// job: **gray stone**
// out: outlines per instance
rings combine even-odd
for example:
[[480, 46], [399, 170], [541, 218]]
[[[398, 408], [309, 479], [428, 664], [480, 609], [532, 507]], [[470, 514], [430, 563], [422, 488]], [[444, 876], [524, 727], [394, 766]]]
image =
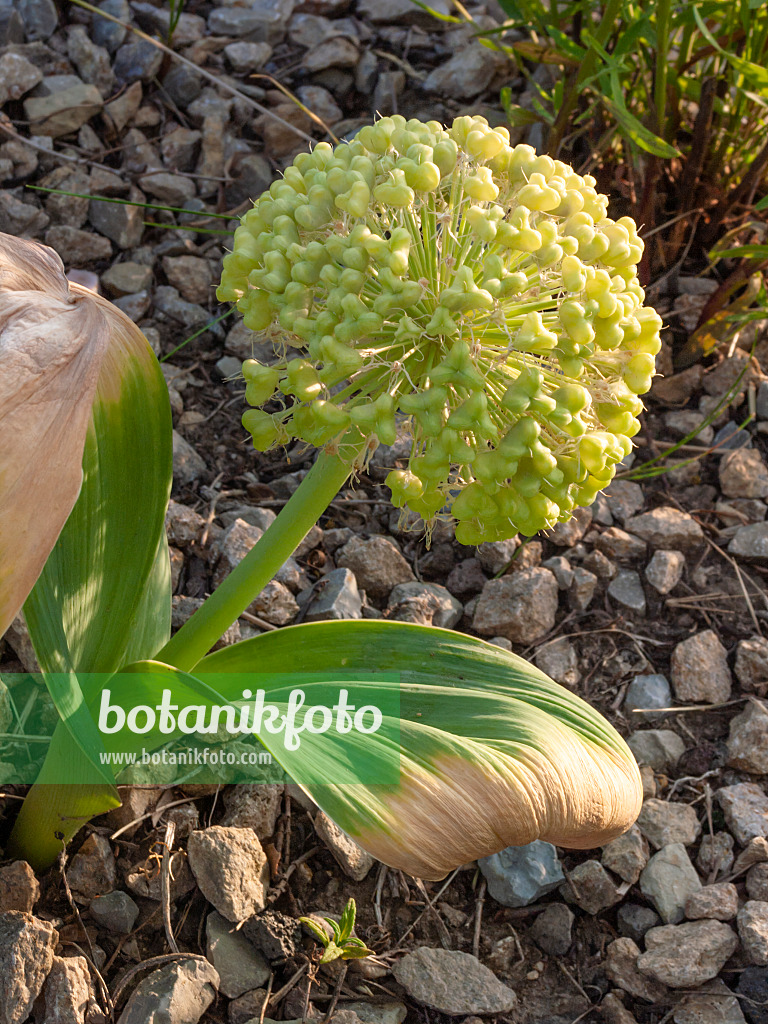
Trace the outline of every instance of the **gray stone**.
[[569, 874], [566, 882], [561, 886], [560, 891], [565, 901], [575, 904], [590, 915], [596, 915], [621, 900], [621, 895], [615, 883], [600, 862], [596, 860], [588, 860], [576, 866]]
[[673, 843], [663, 848], [651, 858], [640, 876], [640, 889], [652, 902], [665, 924], [675, 924], [683, 920], [685, 904], [689, 896], [701, 888], [701, 883], [683, 845], [679, 843]]
[[621, 936], [606, 947], [604, 967], [605, 973], [611, 983], [634, 998], [646, 1002], [664, 1004], [669, 1001], [669, 993], [667, 987], [658, 981], [641, 973], [637, 966], [641, 951], [633, 939]]
[[601, 861], [604, 866], [619, 876], [622, 880], [633, 884], [638, 881], [641, 873], [648, 861], [649, 855], [649, 850], [647, 842], [637, 825], [633, 825], [627, 832], [603, 847]]
[[193, 169], [200, 149], [201, 133], [196, 130], [183, 127], [178, 127], [162, 137], [160, 141], [160, 150], [164, 165], [169, 169], [175, 171], [189, 171]]
[[550, 530], [545, 532], [544, 536], [556, 546], [570, 548], [579, 542], [584, 536], [592, 521], [592, 511], [590, 507], [577, 507], [566, 521], [556, 523]]
[[[127, 295], [113, 300], [113, 304], [120, 309], [131, 319], [137, 323], [145, 316], [149, 309], [151, 300], [148, 291], [142, 291], [131, 295]], [[169, 397], [174, 415], [183, 413], [183, 403], [181, 408], [177, 411], [174, 401], [175, 396], [171, 390], [169, 390]]]
[[737, 919], [737, 926], [743, 949], [750, 962], [758, 966], [768, 966], [768, 902], [760, 900], [748, 900], [738, 912]]
[[[430, 17], [425, 22], [424, 13], [414, 6], [410, 0], [358, 0], [357, 7], [358, 17], [367, 19], [374, 24], [401, 24], [426, 23], [431, 30], [439, 26], [441, 22], [436, 22]], [[442, 15], [451, 15], [455, 10], [450, 0], [436, 0], [428, 6]]]
[[196, 195], [195, 183], [189, 178], [163, 171], [153, 171], [142, 176], [139, 180], [139, 184], [142, 190], [151, 197], [163, 204], [181, 208], [185, 203]]
[[[274, 177], [274, 172], [262, 154], [254, 153], [246, 156], [235, 163], [233, 169], [233, 181], [225, 187], [225, 198], [228, 206], [237, 206], [249, 199], [257, 197], [268, 188]], [[242, 337], [248, 333], [247, 352], [242, 358], [250, 358], [252, 345], [259, 340], [259, 336], [240, 325], [240, 331], [235, 327], [228, 336], [228, 344], [231, 349], [233, 337]], [[272, 359], [276, 358], [272, 352]]]
[[295, 5], [295, 0], [254, 0], [245, 8], [235, 7], [215, 8], [208, 17], [208, 28], [211, 34], [271, 43], [279, 42], [282, 38], [288, 21]]
[[198, 328], [206, 324], [209, 319], [209, 314], [206, 309], [197, 304], [189, 302], [181, 297], [177, 289], [170, 286], [161, 286], [156, 289], [154, 300], [156, 314], [160, 313], [173, 322], [182, 324], [188, 328]]
[[66, 266], [81, 266], [92, 262], [111, 259], [112, 253], [112, 246], [109, 240], [93, 232], [77, 229], [67, 225], [54, 225], [47, 230], [45, 236], [45, 242], [57, 252]]
[[36, 66], [20, 54], [12, 52], [5, 52], [0, 58], [0, 106], [4, 105], [8, 100], [18, 100], [42, 81], [43, 74]]
[[609, 527], [600, 534], [595, 541], [595, 547], [609, 558], [618, 561], [638, 561], [645, 558], [646, 552], [646, 544], [638, 537], [632, 535], [617, 527]]
[[197, 452], [179, 433], [173, 430], [173, 477], [178, 484], [188, 485], [197, 480], [207, 472], [207, 468], [205, 462]]
[[[161, 876], [159, 872], [147, 874], [145, 858], [132, 867], [126, 875], [126, 886], [133, 892], [142, 897], [159, 902], [162, 898]], [[195, 880], [189, 868], [186, 855], [180, 850], [176, 850], [170, 856], [170, 899], [172, 903], [179, 899], [195, 888]]]
[[379, 1003], [372, 1003], [353, 1001], [344, 1004], [346, 1010], [355, 1014], [365, 1024], [402, 1024], [407, 1014], [407, 1009], [403, 1003], [394, 1001]]
[[729, 422], [719, 429], [713, 438], [712, 445], [720, 453], [751, 447], [752, 441], [751, 435], [748, 431], [738, 428], [737, 424], [733, 422]]
[[559, 903], [549, 904], [542, 913], [537, 916], [529, 932], [530, 938], [546, 953], [553, 956], [564, 956], [568, 951], [572, 943], [572, 931], [575, 918], [573, 913], [565, 904]]
[[131, 261], [121, 263], [115, 263], [100, 276], [101, 283], [107, 293], [113, 297], [133, 294], [147, 289], [151, 284], [153, 275], [151, 267]]
[[115, 889], [116, 877], [116, 867], [114, 855], [106, 836], [93, 832], [85, 841], [70, 862], [67, 873], [68, 881], [74, 896], [78, 902], [88, 904], [98, 896], [110, 893]]
[[558, 602], [558, 587], [554, 576], [546, 568], [521, 569], [512, 575], [489, 581], [483, 589], [474, 612], [473, 629], [484, 636], [503, 636], [515, 643], [530, 643], [540, 638], [554, 626]]
[[234, 42], [224, 48], [224, 53], [231, 66], [236, 73], [250, 73], [261, 71], [272, 55], [272, 47], [266, 43]]
[[390, 592], [386, 614], [387, 618], [398, 621], [409, 621], [453, 630], [463, 615], [463, 605], [444, 587], [437, 584], [414, 581], [397, 585]]
[[448, 1015], [461, 1016], [480, 1013], [487, 1014], [507, 1013], [517, 1004], [517, 998], [514, 992], [498, 980], [494, 974], [475, 957], [464, 952], [420, 947], [396, 962], [392, 970], [394, 977], [413, 999]]
[[585, 611], [591, 603], [598, 584], [598, 577], [590, 571], [580, 566], [576, 566], [573, 570], [573, 578], [568, 591], [569, 606], [578, 611]]
[[421, 85], [425, 91], [454, 99], [470, 99], [477, 96], [488, 88], [499, 66], [498, 55], [483, 46], [471, 44], [461, 48], [447, 61], [443, 63], [430, 73]]
[[687, 550], [702, 543], [704, 535], [701, 528], [691, 515], [673, 507], [661, 507], [626, 520], [625, 526], [627, 531], [648, 543], [653, 549], [670, 550]]
[[26, 203], [19, 199], [10, 192], [0, 192], [0, 231], [15, 236], [33, 238], [41, 233], [49, 223], [49, 216], [32, 203]]
[[685, 567], [685, 557], [682, 552], [675, 550], [657, 550], [646, 567], [645, 572], [646, 579], [660, 594], [664, 595], [672, 591], [681, 580]]
[[685, 846], [693, 844], [701, 833], [701, 827], [693, 807], [686, 804], [669, 802], [656, 799], [648, 799], [644, 803], [637, 820], [637, 826], [655, 849], [659, 849], [673, 843], [679, 843]]
[[640, 971], [673, 989], [694, 988], [715, 977], [738, 946], [738, 940], [732, 929], [719, 921], [703, 920], [674, 925], [667, 925], [652, 929], [646, 935], [646, 952], [640, 956], [637, 963]]
[[138, 984], [131, 994], [118, 1020], [118, 1024], [196, 1024], [213, 1001], [219, 984], [219, 977], [214, 967], [201, 957], [167, 965], [153, 971]]
[[[672, 701], [672, 695], [670, 685], [665, 676], [658, 674], [647, 674], [635, 676], [627, 689], [623, 706], [624, 712], [630, 722], [641, 724], [658, 720], [664, 716], [647, 712], [671, 707]], [[636, 715], [635, 712], [644, 712]]]
[[679, 759], [685, 751], [685, 745], [681, 738], [673, 730], [643, 730], [632, 733], [627, 742], [638, 763], [650, 766], [656, 771], [663, 773], [669, 772], [677, 763]]
[[759, 522], [754, 524], [740, 527], [730, 541], [727, 549], [730, 554], [752, 561], [763, 561], [768, 560], [768, 522]]
[[32, 133], [36, 135], [45, 135], [56, 138], [61, 135], [69, 135], [75, 132], [101, 110], [103, 103], [100, 91], [93, 85], [88, 85], [71, 75], [55, 75], [43, 80], [36, 90], [36, 95], [30, 97], [24, 101], [25, 116], [29, 122]]
[[724, 875], [729, 873], [733, 865], [734, 859], [733, 853], [734, 841], [733, 836], [726, 832], [717, 832], [712, 835], [705, 835], [702, 839], [696, 859], [696, 864], [705, 877], [716, 878], [718, 874]]
[[[89, 221], [96, 230], [111, 240], [121, 249], [132, 249], [140, 243], [143, 230], [144, 210], [138, 206], [119, 205], [92, 199], [89, 209]], [[132, 187], [128, 197], [132, 201], [143, 202], [145, 197], [138, 189]]]
[[724, 813], [727, 825], [737, 842], [745, 846], [752, 837], [768, 837], [768, 797], [760, 786], [754, 783], [739, 783], [735, 785], [723, 787], [717, 791], [717, 798]]
[[706, 983], [697, 992], [685, 994], [673, 1011], [674, 1024], [746, 1024], [739, 1002], [724, 982], [719, 978]]
[[484, 542], [476, 548], [476, 557], [483, 570], [493, 577], [501, 573], [509, 567], [519, 546], [519, 538], [516, 537], [501, 541]]
[[61, 957], [54, 956], [52, 966], [45, 983], [37, 1006], [44, 1010], [44, 1024], [85, 1024], [89, 1020], [102, 1020], [101, 1012], [96, 1003], [90, 977], [90, 967], [84, 956]]
[[753, 900], [768, 901], [768, 863], [758, 863], [749, 869], [745, 880], [748, 897]]
[[263, 986], [269, 980], [270, 970], [265, 959], [256, 951], [243, 933], [232, 924], [215, 911], [208, 915], [206, 922], [207, 955], [219, 976], [219, 991], [228, 998], [235, 998], [250, 990]]
[[549, 569], [554, 574], [559, 586], [560, 590], [568, 590], [573, 580], [574, 572], [568, 559], [563, 556], [554, 556], [542, 562], [542, 567]]
[[139, 908], [128, 894], [119, 890], [94, 898], [90, 904], [89, 910], [92, 918], [99, 926], [117, 934], [127, 934], [131, 932], [139, 915]]
[[16, 0], [16, 8], [24, 23], [27, 41], [46, 40], [54, 33], [58, 24], [58, 14], [55, 3], [51, 0]]
[[192, 69], [184, 65], [178, 64], [170, 69], [162, 80], [163, 87], [170, 98], [180, 110], [186, 110], [191, 103], [201, 94], [203, 87], [203, 78]]
[[604, 495], [612, 516], [620, 522], [623, 523], [640, 511], [644, 504], [644, 499], [642, 488], [636, 483], [624, 480], [614, 480], [606, 490]]
[[735, 918], [738, 910], [738, 892], [732, 883], [724, 882], [705, 886], [697, 892], [692, 894], [686, 902], [685, 915], [689, 920], [706, 919], [712, 919], [727, 921]]
[[150, 82], [159, 72], [162, 64], [163, 54], [160, 49], [148, 41], [137, 37], [131, 37], [129, 41], [120, 46], [114, 58], [113, 69], [118, 82], [123, 85], [127, 85], [137, 81]]
[[318, 72], [332, 68], [354, 68], [359, 59], [360, 53], [357, 42], [345, 36], [335, 36], [318, 43], [305, 54], [303, 61], [303, 65], [306, 70], [312, 72]]
[[95, 45], [91, 40], [85, 27], [80, 24], [70, 27], [68, 39], [68, 57], [77, 69], [79, 76], [83, 81], [96, 87], [104, 98], [109, 97], [114, 89], [115, 80], [111, 65], [110, 55], [105, 48]]
[[283, 784], [261, 784], [257, 785], [240, 785], [227, 789], [223, 798], [225, 812], [221, 820], [220, 824], [226, 827], [251, 828], [260, 840], [267, 840], [274, 834], [276, 823], [281, 810], [284, 788]]
[[282, 583], [273, 578], [246, 609], [252, 615], [259, 617], [276, 626], [283, 626], [293, 621], [299, 611], [299, 605], [290, 590]]
[[631, 903], [623, 903], [617, 912], [617, 925], [620, 936], [629, 938], [637, 943], [641, 941], [647, 931], [660, 923], [660, 917], [650, 908], [642, 905]]
[[641, 616], [645, 615], [647, 605], [645, 595], [639, 575], [635, 570], [620, 570], [608, 587], [608, 595], [613, 601], [627, 611]]
[[346, 875], [356, 881], [362, 881], [367, 875], [375, 862], [374, 858], [347, 835], [322, 811], [318, 811], [314, 820], [315, 830], [318, 836], [326, 845]]
[[713, 440], [714, 430], [709, 424], [705, 425], [705, 416], [701, 411], [687, 410], [677, 410], [667, 413], [664, 418], [667, 427], [672, 435], [679, 438], [695, 436], [695, 443], [704, 445], [708, 444]]
[[13, 910], [25, 913], [31, 913], [40, 896], [40, 886], [30, 866], [26, 861], [16, 860], [0, 868], [0, 913]]
[[[206, 24], [204, 18], [183, 11], [179, 16], [172, 34], [172, 44], [175, 49], [186, 46], [201, 39], [205, 33]], [[164, 40], [169, 36], [171, 25], [171, 9], [157, 8], [146, 2], [133, 2], [132, 7], [139, 20], [158, 32]]]
[[381, 536], [374, 536], [367, 540], [356, 536], [337, 551], [335, 559], [337, 566], [350, 569], [355, 575], [358, 586], [365, 590], [369, 597], [381, 601], [385, 600], [396, 585], [403, 583], [413, 582], [415, 578], [410, 567], [393, 541], [389, 538]]
[[34, 1003], [53, 964], [54, 950], [58, 941], [58, 933], [51, 923], [17, 911], [8, 911], [0, 915], [0, 1024], [20, 1024], [28, 1019]]
[[563, 685], [573, 689], [577, 686], [581, 678], [581, 674], [578, 667], [578, 659], [575, 646], [567, 639], [562, 637], [552, 641], [548, 642], [537, 649], [534, 659], [537, 667], [548, 676]]
[[733, 870], [735, 874], [741, 873], [756, 864], [768, 863], [768, 839], [761, 835], [752, 837], [746, 842], [744, 851], [743, 849], [734, 861]]
[[768, 696], [768, 640], [760, 636], [753, 636], [745, 640], [740, 641], [737, 646], [734, 670], [737, 679], [743, 691], [762, 697]]
[[768, 969], [756, 967], [748, 967], [741, 972], [736, 990], [745, 999], [743, 1005], [747, 1019], [752, 1024], [766, 1024], [768, 1020]]
[[264, 908], [269, 876], [267, 860], [258, 839], [251, 829], [216, 826], [211, 826], [205, 830], [193, 832], [188, 839], [187, 848], [190, 867], [197, 883], [206, 899], [229, 921], [240, 922]]
[[713, 630], [706, 630], [678, 644], [672, 652], [671, 661], [671, 679], [676, 698], [681, 702], [700, 703], [719, 703], [729, 700], [732, 683], [730, 671], [727, 662], [727, 652]]
[[349, 569], [342, 568], [333, 570], [324, 577], [320, 584], [305, 592], [306, 599], [303, 603], [299, 594], [299, 603], [308, 609], [303, 615], [304, 621], [314, 621], [348, 619], [360, 619], [362, 615], [362, 603], [354, 574]]
[[[208, 303], [214, 297], [213, 276], [210, 262], [203, 258], [192, 256], [163, 257], [163, 269], [171, 285], [177, 288], [184, 299], [192, 303]], [[236, 372], [240, 372], [239, 365]], [[186, 181], [190, 179], [179, 179]]]
[[478, 866], [486, 879], [490, 895], [503, 906], [520, 907], [534, 903], [547, 893], [558, 887], [564, 880], [564, 874], [554, 846], [541, 840], [520, 847], [509, 847], [496, 854], [478, 860]]
[[754, 699], [747, 704], [742, 712], [731, 720], [729, 734], [727, 742], [729, 766], [740, 770], [759, 775], [768, 773], [768, 707], [764, 702]]
[[730, 498], [768, 498], [768, 470], [759, 452], [754, 449], [741, 448], [724, 457], [719, 463], [719, 479], [721, 492]]

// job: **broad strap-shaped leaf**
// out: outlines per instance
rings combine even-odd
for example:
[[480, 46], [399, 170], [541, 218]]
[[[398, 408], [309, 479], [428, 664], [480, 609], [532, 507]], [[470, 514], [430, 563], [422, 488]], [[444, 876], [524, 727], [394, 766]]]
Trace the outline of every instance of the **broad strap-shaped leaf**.
[[[41, 294], [35, 321], [37, 336], [53, 343], [36, 347], [27, 338], [28, 362], [40, 362], [42, 376], [67, 330], [77, 331], [85, 355], [93, 338], [100, 341], [99, 361], [87, 363], [93, 380], [84, 373], [63, 377], [59, 405], [50, 405], [47, 431], [52, 439], [80, 431], [78, 443], [57, 449], [67, 455], [51, 462], [45, 458], [45, 437], [28, 453], [35, 507], [27, 510], [28, 527], [35, 536], [41, 522], [46, 523], [46, 503], [57, 504], [62, 470], [68, 499], [59, 520], [48, 528], [39, 547], [40, 565], [25, 569], [25, 591], [38, 577], [24, 607], [34, 647], [61, 718], [47, 760], [18, 817], [9, 847], [41, 867], [61, 850], [60, 833], [68, 840], [89, 817], [119, 803], [110, 772], [99, 763], [100, 737], [87, 710], [77, 673], [116, 671], [125, 661], [154, 655], [170, 634], [170, 572], [164, 524], [172, 473], [172, 425], [167, 390], [157, 361], [142, 333], [125, 314], [98, 295], [66, 281], [59, 259], [39, 245], [34, 255], [44, 269], [37, 284], [47, 292], [15, 294], [19, 308], [27, 318]], [[40, 394], [32, 382], [18, 407], [19, 423], [33, 422]], [[18, 483], [14, 494], [2, 495], [12, 509], [26, 508]], [[73, 308], [80, 318], [77, 330], [64, 314]], [[76, 426], [71, 424], [73, 408], [80, 411]]]
[[109, 326], [97, 305], [70, 291], [61, 261], [54, 251], [37, 243], [0, 234], [0, 475], [0, 636], [4, 633], [31, 590], [77, 498], [81, 486], [83, 448], [101, 364], [109, 343]]
[[[163, 522], [170, 492], [172, 465], [172, 426], [167, 390], [157, 361], [141, 331], [119, 310], [93, 293], [84, 293], [109, 326], [109, 341], [98, 378], [83, 455], [83, 485], [78, 499], [24, 609], [43, 671], [107, 672], [116, 670], [127, 660], [150, 656], [167, 640], [170, 630], [170, 577]], [[71, 286], [81, 296], [85, 291]]]
[[[214, 692], [233, 702], [240, 701], [244, 672], [276, 703], [286, 703], [285, 671], [297, 672], [295, 685], [306, 689], [309, 706], [313, 688], [298, 673], [322, 675], [324, 684], [358, 671], [373, 704], [384, 695], [399, 697], [400, 716], [385, 716], [380, 730], [371, 736], [353, 732], [337, 744], [331, 734], [303, 734], [299, 750], [286, 750], [279, 737], [262, 731], [259, 740], [345, 832], [381, 861], [422, 878], [439, 879], [454, 867], [513, 845], [524, 845], [540, 837], [563, 847], [586, 848], [601, 845], [625, 831], [635, 819], [643, 800], [640, 776], [632, 754], [616, 731], [589, 705], [516, 656], [477, 639], [445, 630], [385, 621], [346, 621], [304, 624], [268, 633], [207, 656], [195, 668], [198, 683], [179, 673], [171, 684], [175, 703], [215, 701]], [[400, 784], [334, 785], [351, 761], [371, 767], [379, 759], [384, 773], [394, 750], [400, 757]], [[159, 685], [141, 675], [111, 696], [128, 707], [158, 701]], [[270, 689], [269, 674], [283, 675], [279, 687]], [[152, 736], [157, 746], [171, 737]], [[151, 746], [147, 735], [133, 738]], [[400, 683], [392, 682], [392, 672], [400, 673]]]

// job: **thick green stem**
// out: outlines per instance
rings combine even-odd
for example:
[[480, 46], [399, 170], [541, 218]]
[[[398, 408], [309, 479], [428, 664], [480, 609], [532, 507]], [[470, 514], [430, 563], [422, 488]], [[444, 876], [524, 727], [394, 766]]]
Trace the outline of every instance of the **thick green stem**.
[[314, 465], [276, 519], [247, 555], [157, 655], [157, 659], [188, 672], [202, 658], [256, 597], [290, 556], [329, 505], [349, 476], [354, 460], [360, 453], [359, 445], [348, 458], [321, 453]]
[[64, 847], [90, 819], [120, 805], [120, 800], [114, 787], [104, 784], [103, 777], [95, 768], [82, 751], [63, 722], [58, 722], [48, 753], [38, 778], [23, 802], [5, 850], [6, 857], [24, 859], [36, 870], [43, 870], [53, 863]]

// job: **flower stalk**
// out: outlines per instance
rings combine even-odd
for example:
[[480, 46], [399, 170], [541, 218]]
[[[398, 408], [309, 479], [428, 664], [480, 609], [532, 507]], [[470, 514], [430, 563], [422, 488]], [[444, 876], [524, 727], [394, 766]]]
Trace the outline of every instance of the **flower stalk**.
[[315, 524], [348, 478], [361, 452], [361, 446], [350, 443], [343, 445], [338, 453], [323, 452], [275, 520], [251, 550], [204, 603], [174, 635], [157, 655], [157, 659], [189, 672], [246, 609], [296, 549], [308, 532]]

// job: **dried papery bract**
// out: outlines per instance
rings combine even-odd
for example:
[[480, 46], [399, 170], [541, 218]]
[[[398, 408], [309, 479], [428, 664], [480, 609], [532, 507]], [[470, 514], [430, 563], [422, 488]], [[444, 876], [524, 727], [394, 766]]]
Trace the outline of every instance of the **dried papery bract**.
[[81, 486], [83, 448], [101, 364], [108, 345], [110, 329], [104, 309], [88, 291], [69, 287], [61, 260], [50, 248], [0, 233], [0, 485], [0, 636], [17, 614], [38, 577], [77, 498]]
[[608, 199], [595, 191], [595, 180], [522, 144], [511, 148], [505, 128], [491, 129], [482, 117], [459, 117], [450, 128], [394, 116], [362, 129], [352, 142], [302, 153], [244, 217], [225, 262], [219, 299], [236, 302], [246, 325], [273, 338], [279, 353], [288, 346], [299, 354], [265, 365], [250, 359], [243, 366], [249, 409], [242, 422], [261, 451], [296, 437], [320, 447], [357, 439], [365, 450], [395, 441], [398, 417], [406, 418], [413, 443], [407, 467], [388, 476], [393, 502], [427, 519], [450, 514], [457, 520], [457, 538], [466, 545], [534, 533], [570, 516], [574, 507], [591, 503], [629, 451], [660, 346], [658, 314], [647, 306], [635, 272], [644, 248], [631, 218], [607, 218]]

